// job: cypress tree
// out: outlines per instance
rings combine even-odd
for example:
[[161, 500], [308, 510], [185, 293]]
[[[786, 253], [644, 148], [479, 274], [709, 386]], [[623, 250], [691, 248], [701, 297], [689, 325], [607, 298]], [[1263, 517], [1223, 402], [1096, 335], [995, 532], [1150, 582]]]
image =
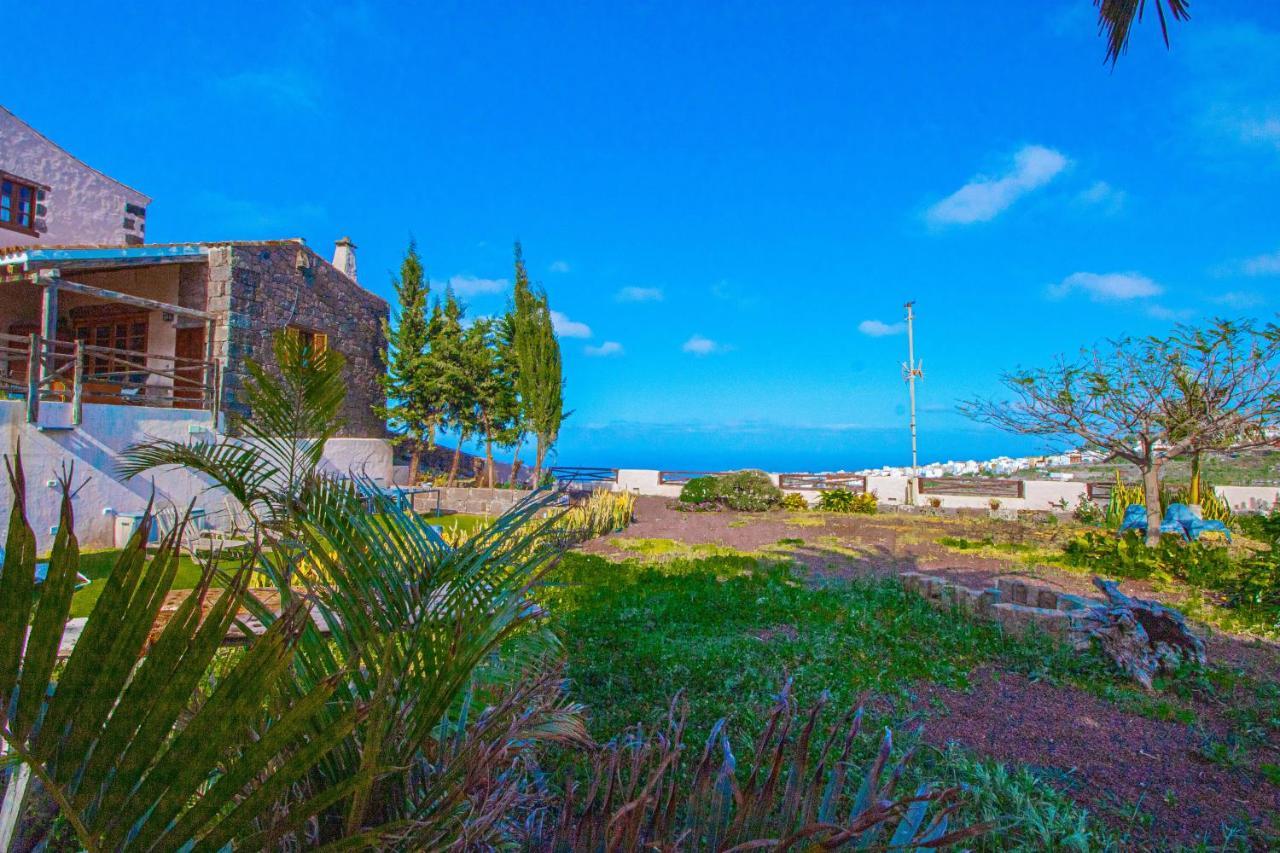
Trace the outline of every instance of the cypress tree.
[[515, 282], [513, 296], [513, 346], [519, 404], [528, 429], [534, 434], [536, 441], [534, 475], [535, 486], [540, 482], [543, 465], [550, 450], [557, 440], [563, 417], [563, 381], [560, 348], [554, 331], [546, 292], [530, 284], [523, 260], [521, 247], [518, 242], [515, 247]]

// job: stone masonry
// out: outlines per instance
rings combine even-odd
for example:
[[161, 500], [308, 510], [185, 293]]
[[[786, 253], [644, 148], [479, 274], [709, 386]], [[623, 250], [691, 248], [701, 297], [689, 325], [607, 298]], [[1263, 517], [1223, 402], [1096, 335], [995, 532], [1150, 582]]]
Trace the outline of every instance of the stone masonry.
[[[440, 487], [439, 503], [442, 510], [467, 514], [497, 516], [501, 515], [511, 509], [515, 504], [531, 495], [532, 491], [524, 490], [498, 489], [463, 487]], [[429, 493], [415, 495], [414, 508], [419, 513], [432, 513], [436, 506], [436, 495]]]
[[388, 304], [341, 273], [299, 241], [280, 241], [210, 245], [208, 260], [208, 311], [225, 316], [227, 322], [218, 324], [214, 340], [214, 353], [226, 366], [223, 377], [224, 411], [243, 417], [250, 414], [242, 398], [248, 358], [273, 368], [272, 341], [275, 332], [290, 326], [326, 335], [329, 348], [345, 356], [348, 392], [344, 412], [345, 423], [340, 436], [379, 438], [386, 436], [385, 422], [374, 410], [385, 402], [380, 378], [383, 374], [384, 322], [390, 313]]
[[996, 587], [978, 590], [948, 581], [943, 578], [919, 572], [905, 572], [901, 576], [904, 586], [938, 607], [958, 609], [976, 616], [996, 621], [1007, 631], [1020, 634], [1032, 630], [1039, 630], [1068, 642], [1078, 649], [1088, 648], [1091, 640], [1082, 618], [1089, 608], [1098, 602], [1082, 597], [1063, 593], [1016, 578], [999, 578]]

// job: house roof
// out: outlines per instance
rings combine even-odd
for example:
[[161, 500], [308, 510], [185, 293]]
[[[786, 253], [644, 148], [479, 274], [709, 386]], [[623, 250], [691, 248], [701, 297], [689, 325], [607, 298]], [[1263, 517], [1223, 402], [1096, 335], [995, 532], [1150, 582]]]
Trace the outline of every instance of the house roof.
[[[4, 279], [7, 270], [9, 276], [16, 277], [15, 273], [49, 268], [101, 270], [127, 266], [201, 262], [206, 259], [211, 249], [223, 247], [257, 247], [284, 246], [304, 249], [325, 264], [333, 265], [313, 250], [300, 238], [260, 240], [169, 243], [133, 245], [90, 244], [74, 245], [35, 245], [0, 247], [0, 280]], [[384, 299], [353, 280], [352, 283], [371, 296], [385, 303]]]
[[153, 201], [151, 197], [98, 169], [87, 163], [45, 135], [2, 105], [0, 105], [0, 112], [8, 116], [45, 142], [81, 165], [120, 186], [142, 197], [148, 205]]
[[210, 248], [229, 246], [253, 246], [300, 245], [297, 239], [277, 239], [272, 240], [163, 243], [132, 245], [123, 244], [33, 245], [0, 247], [0, 266], [44, 264], [74, 265], [78, 263], [100, 263], [106, 261], [160, 262], [193, 261], [207, 256]]

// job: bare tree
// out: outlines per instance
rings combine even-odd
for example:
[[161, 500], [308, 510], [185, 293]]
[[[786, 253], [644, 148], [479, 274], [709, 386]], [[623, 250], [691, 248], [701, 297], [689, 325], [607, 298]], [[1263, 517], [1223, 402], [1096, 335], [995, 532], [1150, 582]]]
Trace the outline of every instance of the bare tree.
[[1125, 338], [1082, 350], [1077, 359], [1059, 357], [1052, 367], [1020, 370], [1003, 375], [1002, 381], [1012, 394], [1012, 399], [975, 399], [962, 403], [961, 411], [973, 418], [1019, 434], [1079, 439], [1088, 446], [1135, 465], [1142, 475], [1148, 520], [1148, 543], [1158, 542], [1160, 521], [1160, 470], [1164, 463], [1190, 452], [1264, 444], [1280, 416], [1280, 330], [1273, 323], [1260, 328], [1251, 323], [1217, 320], [1204, 327], [1179, 326], [1168, 338]]

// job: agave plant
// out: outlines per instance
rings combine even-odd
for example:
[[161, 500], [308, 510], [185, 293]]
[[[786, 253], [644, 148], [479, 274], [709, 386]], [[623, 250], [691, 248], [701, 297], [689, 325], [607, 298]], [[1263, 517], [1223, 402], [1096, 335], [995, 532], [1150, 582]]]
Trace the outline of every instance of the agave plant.
[[623, 529], [633, 520], [635, 495], [629, 492], [615, 492], [605, 488], [596, 488], [585, 500], [571, 506], [567, 511], [560, 515], [556, 527], [565, 532], [570, 540], [584, 540]]
[[850, 758], [864, 718], [861, 706], [842, 715], [822, 739], [818, 722], [828, 701], [825, 693], [809, 712], [800, 711], [785, 684], [758, 739], [744, 777], [724, 729], [724, 719], [717, 723], [692, 768], [683, 766], [685, 713], [679, 697], [673, 703], [665, 732], [648, 733], [636, 727], [599, 752], [586, 788], [568, 782], [563, 802], [529, 823], [530, 843], [551, 850], [632, 850], [636, 849], [734, 851], [761, 849], [936, 849], [987, 832], [988, 824], [952, 830], [948, 824], [959, 804], [959, 788], [935, 790], [923, 784], [907, 797], [894, 792], [912, 755], [910, 749], [893, 762], [893, 734], [886, 728], [873, 762], [857, 769]]
[[72, 509], [71, 471], [63, 476], [60, 520], [45, 579], [38, 590], [35, 583], [36, 539], [25, 515], [26, 485], [19, 451], [8, 470], [13, 499], [0, 578], [0, 734], [7, 753], [2, 763], [9, 776], [0, 823], [0, 850], [30, 849], [45, 841], [55, 817], [64, 818], [85, 850], [220, 848], [234, 840], [245, 847], [268, 846], [271, 839], [290, 835], [333, 800], [362, 781], [357, 775], [333, 788], [314, 787], [282, 812], [276, 807], [307, 775], [307, 769], [350, 734], [362, 711], [358, 706], [330, 707], [335, 679], [293, 692], [290, 664], [308, 618], [302, 606], [287, 608], [267, 631], [253, 641], [203, 702], [192, 699], [243, 603], [248, 572], [241, 566], [206, 614], [203, 607], [213, 573], [207, 573], [154, 638], [153, 628], [176, 574], [181, 529], [170, 531], [151, 558], [144, 547], [151, 520], [149, 512], [120, 556], [64, 667], [57, 667], [80, 557]]

